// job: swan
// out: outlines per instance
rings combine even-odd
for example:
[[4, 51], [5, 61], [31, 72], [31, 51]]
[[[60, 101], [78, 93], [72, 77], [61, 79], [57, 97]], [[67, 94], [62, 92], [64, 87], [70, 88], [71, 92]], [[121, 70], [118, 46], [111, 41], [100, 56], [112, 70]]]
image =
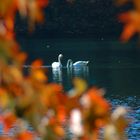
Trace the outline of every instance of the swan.
[[89, 69], [88, 65], [89, 61], [78, 61], [74, 63], [73, 62], [71, 59], [68, 59], [66, 67], [67, 67], [67, 73], [70, 77], [74, 77], [72, 76], [77, 77], [82, 77], [86, 79], [87, 77], [88, 79]]
[[74, 63], [73, 62], [73, 67], [80, 67], [87, 66], [89, 62], [90, 61], [78, 61]]
[[62, 54], [59, 54], [58, 58], [58, 62], [54, 62], [52, 63], [52, 67], [53, 69], [62, 68], [61, 60], [63, 56]]
[[61, 84], [63, 79], [62, 76], [62, 65], [61, 60], [63, 56], [62, 54], [59, 54], [58, 58], [58, 62], [53, 62], [51, 66], [52, 66], [52, 77], [54, 82], [59, 83]]
[[74, 63], [73, 62], [71, 59], [68, 59], [67, 64], [66, 68], [67, 66], [67, 68], [76, 67], [80, 67], [87, 66], [89, 62], [90, 61], [78, 61]]

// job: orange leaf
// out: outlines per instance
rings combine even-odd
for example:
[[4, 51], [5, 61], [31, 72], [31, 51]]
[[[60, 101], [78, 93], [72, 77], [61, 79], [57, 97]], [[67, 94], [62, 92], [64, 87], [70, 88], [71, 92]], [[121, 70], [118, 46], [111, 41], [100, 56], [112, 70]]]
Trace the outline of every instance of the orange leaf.
[[87, 94], [88, 94], [88, 95], [90, 99], [91, 103], [93, 103], [93, 107], [95, 107], [96, 111], [96, 113], [102, 114], [107, 113], [107, 110], [108, 112], [110, 108], [110, 104], [104, 99], [102, 95], [101, 90], [97, 89], [99, 88], [93, 87], [95, 88], [90, 89]]
[[49, 4], [49, 0], [37, 0], [37, 5], [40, 7], [45, 7]]
[[42, 66], [43, 65], [43, 61], [40, 59], [35, 60], [34, 62], [32, 62], [31, 66], [34, 68], [38, 68]]
[[32, 133], [28, 131], [24, 131], [26, 132], [22, 132], [20, 135], [19, 133], [18, 140], [34, 140], [34, 137]]
[[124, 27], [124, 29], [122, 33], [120, 38], [121, 38], [122, 41], [128, 41], [134, 34], [139, 33], [140, 33], [140, 12], [135, 10], [136, 11], [132, 11], [120, 14], [119, 16], [119, 20], [123, 23], [125, 24]]
[[11, 112], [6, 112], [4, 115], [4, 122], [5, 126], [4, 130], [7, 131], [11, 128], [12, 128], [12, 127], [16, 121], [17, 119], [15, 115]]
[[23, 64], [25, 61], [27, 57], [27, 54], [23, 52], [19, 53], [18, 53], [17, 57], [17, 61], [21, 63], [19, 64]]
[[63, 128], [59, 125], [56, 125], [54, 128], [54, 132], [59, 136], [61, 137], [64, 136], [65, 132]]
[[130, 0], [116, 0], [115, 3], [116, 1], [116, 5], [120, 6], [125, 4]]
[[60, 105], [60, 106], [57, 107], [57, 117], [58, 121], [62, 123], [63, 122], [65, 121], [66, 117], [67, 113], [66, 115], [66, 110], [65, 106]]
[[0, 108], [4, 108], [7, 107], [8, 103], [9, 103], [10, 99], [8, 95], [7, 91], [3, 90], [5, 89], [0, 88]]
[[129, 40], [136, 32], [136, 31], [133, 25], [125, 25], [125, 26], [122, 33], [121, 32], [120, 40], [123, 42], [125, 42]]

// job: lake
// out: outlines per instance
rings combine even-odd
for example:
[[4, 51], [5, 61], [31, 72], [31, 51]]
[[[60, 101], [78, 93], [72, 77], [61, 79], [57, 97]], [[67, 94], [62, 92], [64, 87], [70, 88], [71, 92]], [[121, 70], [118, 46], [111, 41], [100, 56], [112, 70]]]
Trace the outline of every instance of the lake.
[[[95, 41], [91, 39], [34, 39], [30, 40], [26, 39], [22, 39], [18, 41], [22, 44], [22, 50], [26, 51], [29, 55], [26, 64], [29, 65], [33, 60], [37, 58], [41, 58], [44, 62], [44, 66], [48, 67], [48, 74], [49, 82], [55, 82], [63, 84], [65, 88], [65, 90], [69, 90], [72, 86], [71, 80], [76, 74], [81, 77], [85, 78], [88, 82], [90, 86], [95, 85], [102, 87], [106, 89], [106, 93], [105, 97], [111, 102], [114, 107], [121, 105], [132, 108], [132, 112], [129, 113], [129, 115], [133, 120], [127, 130], [129, 140], [140, 140], [140, 61], [140, 47], [137, 46], [137, 42], [131, 42], [124, 44], [117, 41], [104, 41], [106, 40]], [[81, 60], [88, 60], [89, 62], [87, 71], [82, 70], [71, 74], [67, 72], [66, 65], [68, 59], [72, 59], [74, 63], [75, 62]], [[50, 67], [52, 62], [57, 61], [57, 57], [61, 52], [63, 55], [62, 63], [63, 67], [62, 75], [60, 77], [58, 72], [55, 76], [52, 72], [52, 68]]]

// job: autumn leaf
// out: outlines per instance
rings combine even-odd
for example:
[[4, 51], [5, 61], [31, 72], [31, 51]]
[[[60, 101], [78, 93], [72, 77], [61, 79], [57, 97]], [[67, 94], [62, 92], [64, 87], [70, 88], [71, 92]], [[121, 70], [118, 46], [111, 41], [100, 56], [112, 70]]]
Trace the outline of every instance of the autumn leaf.
[[116, 0], [115, 2], [117, 6], [120, 6], [125, 4], [129, 1], [131, 0]]
[[128, 11], [130, 12], [123, 13], [119, 15], [119, 21], [125, 24], [124, 27], [123, 31], [120, 37], [121, 40], [125, 42], [126, 41], [128, 41], [131, 37], [137, 33], [140, 33], [140, 11]]
[[[90, 89], [89, 89], [85, 95], [83, 95], [82, 103], [83, 107], [84, 108], [83, 113], [86, 123], [88, 127], [88, 129], [95, 129], [95, 130], [101, 127], [105, 123], [106, 119], [106, 117], [108, 117], [110, 110], [110, 104], [106, 101], [102, 95], [101, 90], [95, 87], [94, 87]], [[86, 100], [88, 101], [83, 101]]]
[[33, 67], [31, 68], [39, 68], [43, 65], [43, 61], [40, 59], [36, 59], [36, 60], [32, 62], [31, 66]]
[[49, 2], [49, 0], [37, 0], [37, 5], [40, 7], [44, 7], [48, 6]]
[[30, 71], [30, 75], [33, 81], [38, 82], [46, 82], [47, 81], [47, 77], [45, 73], [45, 70], [47, 69], [42, 69], [41, 67], [43, 64], [42, 60], [38, 59], [34, 61], [31, 65]]
[[81, 78], [77, 77], [76, 76], [73, 80], [73, 86], [74, 86], [69, 92], [68, 90], [69, 97], [79, 96], [83, 94], [86, 90], [88, 86], [86, 82], [86, 81]]
[[35, 139], [32, 133], [28, 131], [27, 131], [20, 133], [18, 136], [18, 140], [34, 140]]
[[56, 125], [55, 127], [54, 125], [54, 130], [55, 134], [61, 137], [63, 137], [65, 134], [64, 128], [60, 125]]
[[29, 21], [28, 19], [29, 23], [28, 21], [29, 27], [29, 31], [35, 30], [34, 29], [34, 27], [36, 22], [43, 23], [44, 19], [44, 15], [42, 11], [42, 8], [47, 5], [48, 5], [48, 0], [41, 0], [39, 3], [39, 0], [34, 1], [36, 0], [28, 2], [27, 6], [28, 10]]
[[117, 107], [112, 113], [111, 113], [109, 121], [105, 126], [104, 129], [104, 136], [105, 140], [119, 139], [123, 140], [127, 140], [127, 138], [125, 132], [126, 132], [125, 130], [129, 123], [128, 118], [126, 116], [128, 113], [128, 109], [122, 106]]
[[62, 105], [59, 105], [57, 108], [57, 117], [56, 115], [58, 122], [64, 123], [62, 122], [65, 122], [66, 116], [67, 116], [66, 111], [66, 107]]
[[74, 78], [73, 82], [74, 86], [78, 93], [78, 94], [82, 93], [87, 89], [87, 85], [86, 81], [80, 78]]
[[18, 53], [16, 57], [17, 63], [17, 64], [22, 65], [24, 64], [27, 57], [27, 54], [24, 52], [20, 52], [22, 53]]
[[10, 40], [14, 39], [14, 21], [12, 17], [8, 17], [2, 20], [0, 20], [0, 38], [3, 39]]
[[4, 1], [0, 1], [0, 38], [3, 39], [10, 40], [14, 39], [14, 19], [17, 12], [22, 16], [20, 17], [28, 17], [29, 29], [31, 31], [33, 30], [36, 22], [38, 22], [42, 23], [44, 19], [44, 15], [42, 9], [48, 5], [48, 0], [30, 0], [32, 1], [26, 0], [6, 0]]
[[4, 39], [11, 40], [14, 38], [14, 18], [16, 11], [16, 7], [15, 0], [7, 0], [3, 1], [0, 1], [0, 20], [1, 18], [0, 23], [0, 28], [1, 26], [0, 31], [0, 38]]
[[48, 79], [47, 78], [45, 74], [42, 70], [34, 70], [31, 75], [34, 81], [40, 82], [44, 82]]
[[13, 127], [14, 123], [16, 123], [17, 118], [15, 114], [12, 112], [8, 112], [10, 111], [6, 112], [5, 111], [3, 118], [4, 116], [4, 131], [6, 132], [10, 131], [8, 130]]
[[[103, 112], [103, 114], [110, 109], [110, 105], [107, 101], [102, 95], [102, 90], [99, 89], [95, 87], [94, 87], [90, 89], [89, 89], [87, 93], [87, 97], [88, 96], [91, 103], [95, 109], [94, 111], [99, 115], [100, 113], [100, 116]], [[96, 107], [97, 108], [94, 107], [95, 105]]]
[[16, 5], [20, 15], [25, 18], [27, 15], [27, 0], [16, 0]]
[[10, 100], [10, 98], [6, 90], [1, 88], [0, 89], [0, 107], [1, 109], [5, 109], [9, 104]]

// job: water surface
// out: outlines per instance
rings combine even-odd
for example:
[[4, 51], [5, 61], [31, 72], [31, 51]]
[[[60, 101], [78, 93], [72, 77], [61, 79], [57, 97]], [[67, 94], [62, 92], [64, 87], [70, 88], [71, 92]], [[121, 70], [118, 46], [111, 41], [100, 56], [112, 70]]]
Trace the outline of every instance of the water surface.
[[[67, 39], [59, 39], [55, 40], [20, 40], [24, 50], [30, 54], [26, 63], [30, 64], [33, 59], [39, 58], [43, 59], [44, 63], [48, 70], [49, 82], [54, 82], [61, 83], [65, 86], [65, 90], [69, 90], [72, 86], [71, 79], [75, 76], [67, 72], [66, 66], [67, 60], [70, 58], [75, 62], [79, 60], [90, 60], [88, 67], [90, 72], [79, 71], [79, 75], [87, 80], [90, 86], [95, 85], [102, 87], [106, 89], [106, 94], [105, 96], [109, 102], [111, 102], [114, 108], [120, 105], [132, 108], [132, 112], [129, 113], [129, 115], [133, 120], [127, 130], [129, 140], [140, 140], [140, 89], [139, 85], [140, 81], [140, 48], [136, 46], [135, 42], [128, 43], [126, 44], [122, 44], [116, 41], [95, 41], [84, 39], [75, 40], [73, 39], [65, 40]], [[50, 67], [52, 62], [57, 61], [57, 57], [61, 52], [64, 56], [62, 62], [63, 66], [63, 70], [61, 74], [57, 73], [55, 74], [55, 78], [52, 72], [52, 68]]]

